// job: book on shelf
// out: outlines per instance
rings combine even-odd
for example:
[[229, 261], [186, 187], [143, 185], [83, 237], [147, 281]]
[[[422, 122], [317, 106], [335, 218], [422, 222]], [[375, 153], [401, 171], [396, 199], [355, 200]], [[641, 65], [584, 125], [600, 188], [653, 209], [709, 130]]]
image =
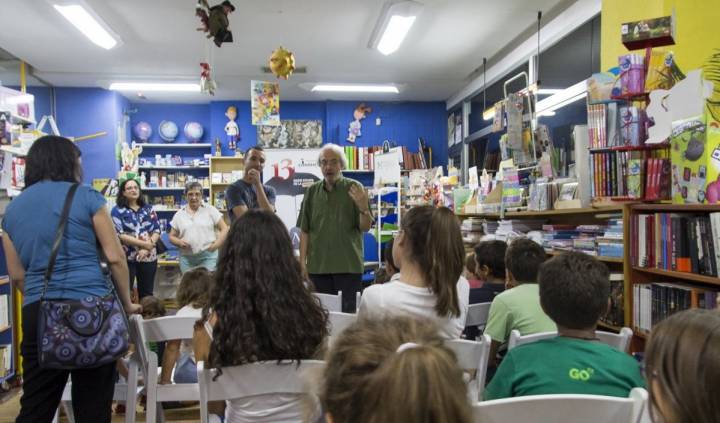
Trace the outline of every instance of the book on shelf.
[[633, 286], [633, 326], [643, 333], [649, 333], [652, 327], [664, 319], [678, 312], [692, 308], [697, 308], [713, 310], [717, 308], [720, 293], [717, 288], [706, 288], [688, 284], [656, 282], [645, 284], [637, 284]]
[[640, 214], [632, 215], [631, 228], [631, 248], [630, 259], [633, 266], [673, 271], [694, 273], [709, 276], [718, 276], [718, 269], [720, 265], [720, 252], [718, 248], [720, 244], [720, 212], [701, 215], [666, 213]]
[[620, 327], [624, 326], [624, 277], [623, 273], [616, 273], [614, 272], [609, 275], [611, 289], [610, 300], [610, 308], [607, 314], [599, 319], [603, 322], [609, 325]]
[[0, 327], [5, 327], [9, 325], [10, 319], [9, 296], [8, 294], [0, 295]]
[[629, 199], [641, 199], [653, 201], [670, 199], [671, 169], [670, 159], [658, 157], [651, 157], [652, 151], [602, 151], [600, 152], [592, 152], [589, 157], [590, 163], [589, 167], [591, 174], [591, 196], [596, 197], [625, 197]]

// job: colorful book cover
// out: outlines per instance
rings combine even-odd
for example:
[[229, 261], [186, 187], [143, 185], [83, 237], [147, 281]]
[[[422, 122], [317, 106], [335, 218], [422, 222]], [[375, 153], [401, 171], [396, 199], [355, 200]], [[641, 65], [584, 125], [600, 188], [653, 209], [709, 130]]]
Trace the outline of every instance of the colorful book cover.
[[642, 176], [643, 170], [643, 159], [632, 159], [628, 160], [627, 181], [627, 186], [628, 196], [631, 198], [642, 198], [643, 194], [643, 180]]

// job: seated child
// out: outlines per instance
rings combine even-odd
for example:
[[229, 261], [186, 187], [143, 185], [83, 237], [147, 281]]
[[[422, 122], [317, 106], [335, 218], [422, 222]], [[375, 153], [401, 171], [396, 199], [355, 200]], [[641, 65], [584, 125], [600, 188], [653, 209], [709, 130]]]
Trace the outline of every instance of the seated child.
[[632, 388], [645, 386], [638, 362], [628, 354], [597, 340], [595, 332], [598, 319], [608, 311], [610, 291], [609, 272], [606, 266], [594, 258], [583, 253], [571, 252], [553, 258], [542, 265], [538, 275], [541, 306], [557, 325], [559, 336], [518, 346], [507, 353], [485, 392], [485, 400], [519, 396], [550, 394], [585, 394], [627, 397]]
[[651, 414], [655, 420], [659, 414], [661, 422], [672, 423], [695, 422], [717, 422], [720, 415], [720, 390], [717, 383], [720, 378], [720, 310], [691, 309], [674, 314], [653, 327], [646, 349], [645, 360], [645, 370], [649, 391]]
[[523, 335], [557, 330], [555, 323], [544, 313], [540, 305], [539, 292], [537, 281], [537, 274], [541, 264], [546, 260], [546, 254], [542, 246], [527, 238], [520, 238], [515, 240], [506, 248], [505, 261], [507, 290], [497, 295], [493, 301], [489, 313], [488, 320], [484, 333], [489, 335], [492, 340], [489, 366], [497, 367], [496, 354], [500, 345], [506, 342], [512, 330], [517, 329]]
[[437, 326], [430, 320], [397, 316], [380, 319], [361, 319], [343, 331], [333, 345], [327, 360], [320, 396], [327, 422], [357, 423], [402, 422], [447, 422], [468, 423], [472, 422], [472, 414], [462, 371], [459, 367], [455, 355], [445, 346]]
[[[203, 308], [207, 306], [213, 279], [212, 273], [203, 267], [198, 267], [184, 273], [176, 294], [176, 302], [180, 308], [175, 315], [179, 317], [195, 317], [201, 320]], [[159, 384], [169, 384], [173, 368], [175, 368], [174, 383], [197, 383], [197, 375], [195, 359], [191, 340], [173, 340], [167, 342], [165, 353], [162, 358], [162, 370]]]
[[477, 265], [475, 259], [475, 253], [470, 253], [466, 255], [465, 264], [465, 268], [463, 272], [463, 276], [467, 279], [470, 289], [479, 288], [482, 284], [482, 282], [476, 273], [476, 269]]
[[384, 260], [384, 264], [383, 268], [377, 270], [375, 279], [373, 283], [376, 284], [380, 284], [395, 280], [399, 278], [399, 269], [396, 265], [394, 261], [392, 256], [393, 252], [393, 239], [387, 242], [385, 248], [383, 252]]
[[474, 247], [475, 276], [483, 282], [479, 287], [471, 288], [469, 299], [470, 304], [487, 302], [492, 302], [497, 295], [505, 290], [505, 257], [507, 246], [506, 242], [495, 240], [490, 241], [482, 241]]
[[[140, 300], [140, 304], [142, 307], [142, 314], [143, 319], [147, 320], [166, 316], [166, 310], [162, 302], [156, 296], [145, 296]], [[165, 346], [165, 342], [151, 342], [149, 345], [149, 349], [154, 352], [155, 352], [159, 361], [163, 356]]]

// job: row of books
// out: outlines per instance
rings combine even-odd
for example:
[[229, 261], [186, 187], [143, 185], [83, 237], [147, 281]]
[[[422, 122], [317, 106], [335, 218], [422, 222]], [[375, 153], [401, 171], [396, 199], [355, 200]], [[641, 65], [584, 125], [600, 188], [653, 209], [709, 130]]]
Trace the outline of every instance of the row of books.
[[718, 270], [720, 266], [720, 212], [701, 215], [695, 215], [668, 213], [640, 214], [632, 216], [631, 229], [631, 251], [630, 255], [631, 263], [635, 266], [700, 274], [710, 276], [718, 276]]
[[594, 149], [622, 146], [642, 146], [647, 138], [647, 129], [648, 121], [645, 110], [636, 106], [618, 106], [618, 103], [609, 103], [607, 104], [591, 104], [587, 106], [588, 122], [589, 148]]
[[[345, 146], [344, 151], [348, 161], [347, 170], [374, 170], [374, 158], [375, 154], [382, 154], [383, 148], [382, 146], [363, 147]], [[407, 170], [420, 169], [428, 169], [423, 153], [412, 153], [405, 146], [400, 147], [395, 147], [401, 151], [401, 162], [402, 168]]]
[[697, 308], [713, 310], [718, 307], [720, 293], [717, 289], [699, 288], [690, 285], [658, 282], [647, 284], [638, 284], [633, 286], [633, 325], [640, 333], [649, 333], [653, 326], [674, 313], [692, 308]]
[[649, 200], [670, 199], [671, 169], [670, 159], [649, 157], [649, 152], [643, 151], [609, 151], [607, 152], [595, 152], [590, 155], [590, 179], [592, 180], [591, 193], [592, 197], [624, 197]]
[[548, 250], [561, 251], [576, 251], [595, 256], [622, 258], [624, 253], [623, 238], [623, 219], [609, 219], [607, 225], [543, 225], [542, 239], [544, 248]]
[[174, 172], [158, 171], [152, 170], [147, 177], [145, 172], [141, 172], [141, 176], [140, 178], [143, 188], [150, 187], [179, 188], [184, 188], [187, 183], [195, 181], [200, 182], [203, 187], [209, 187], [210, 181], [208, 177], [199, 177], [181, 172]]

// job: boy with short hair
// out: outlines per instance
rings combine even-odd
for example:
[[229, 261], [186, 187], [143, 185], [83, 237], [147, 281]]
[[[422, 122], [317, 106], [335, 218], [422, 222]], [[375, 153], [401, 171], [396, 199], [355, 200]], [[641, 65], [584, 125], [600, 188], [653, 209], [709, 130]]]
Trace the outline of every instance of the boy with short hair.
[[539, 268], [546, 259], [546, 254], [542, 246], [527, 238], [520, 238], [513, 241], [507, 248], [505, 256], [506, 280], [507, 290], [497, 295], [492, 303], [484, 333], [489, 335], [492, 340], [490, 355], [490, 367], [497, 367], [496, 356], [499, 346], [507, 341], [512, 330], [516, 329], [523, 335], [557, 330], [555, 323], [547, 316], [540, 306], [539, 291], [537, 283], [537, 276]]
[[547, 261], [541, 268], [539, 274], [539, 291], [542, 308], [558, 326], [558, 336], [519, 346], [508, 352], [485, 392], [485, 400], [519, 396], [550, 394], [585, 394], [627, 397], [632, 388], [645, 386], [638, 363], [629, 355], [599, 341], [595, 335], [597, 320], [608, 311], [610, 293], [609, 272], [606, 266], [594, 258], [578, 252], [570, 252]]

